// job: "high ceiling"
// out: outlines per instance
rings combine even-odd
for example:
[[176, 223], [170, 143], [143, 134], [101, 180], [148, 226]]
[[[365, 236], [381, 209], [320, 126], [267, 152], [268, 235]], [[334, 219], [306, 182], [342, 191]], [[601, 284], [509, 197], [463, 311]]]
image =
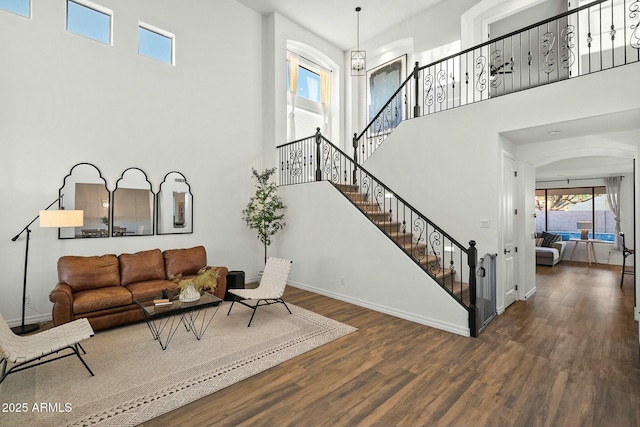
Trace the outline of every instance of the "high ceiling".
[[[381, 33], [430, 8], [445, 0], [323, 0], [319, 2], [315, 0], [236, 0], [239, 2], [265, 16], [275, 12], [300, 25], [345, 51], [355, 47], [357, 16], [355, 8], [360, 5], [360, 39], [361, 43]], [[586, 135], [603, 134], [640, 128], [640, 114], [637, 110], [616, 115], [554, 124], [504, 133], [503, 135], [518, 145], [581, 137]], [[605, 176], [615, 173], [631, 173], [634, 162], [624, 159], [592, 157], [582, 159], [574, 164], [564, 161], [538, 168], [538, 179], [567, 178], [567, 175], [573, 176], [592, 175]]]
[[362, 8], [360, 15], [360, 41], [362, 42], [396, 25], [444, 0], [324, 0], [320, 2], [316, 0], [236, 0], [240, 3], [264, 15], [275, 12], [304, 27], [319, 36], [344, 50], [348, 50], [356, 45], [357, 29], [357, 16], [355, 9], [358, 5]]

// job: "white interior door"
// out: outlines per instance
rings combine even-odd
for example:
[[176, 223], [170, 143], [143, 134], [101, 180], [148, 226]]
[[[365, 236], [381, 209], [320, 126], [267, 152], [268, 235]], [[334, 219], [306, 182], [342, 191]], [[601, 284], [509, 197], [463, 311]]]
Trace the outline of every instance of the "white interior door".
[[504, 268], [503, 274], [505, 295], [504, 300], [504, 309], [507, 307], [517, 299], [516, 267], [517, 263], [517, 251], [515, 227], [517, 222], [516, 217], [517, 213], [516, 208], [516, 173], [515, 160], [505, 153], [503, 156], [503, 182], [502, 201], [503, 207], [502, 211], [503, 223], [503, 252], [504, 260], [503, 264]]

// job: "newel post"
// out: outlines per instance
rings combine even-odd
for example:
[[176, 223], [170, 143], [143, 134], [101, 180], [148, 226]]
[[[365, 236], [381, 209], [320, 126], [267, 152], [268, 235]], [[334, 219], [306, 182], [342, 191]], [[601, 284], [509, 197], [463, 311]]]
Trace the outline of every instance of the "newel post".
[[352, 144], [353, 144], [354, 153], [353, 156], [354, 166], [352, 174], [352, 183], [354, 186], [357, 182], [357, 170], [358, 162], [357, 158], [358, 144], [357, 134], [355, 133], [354, 132], [353, 140]]
[[477, 263], [477, 255], [476, 242], [472, 239], [469, 243], [468, 254], [469, 278], [469, 294], [470, 298], [469, 315], [469, 322], [470, 334], [473, 338], [478, 336], [478, 324], [477, 320], [478, 316], [477, 299], [476, 271]]
[[420, 117], [420, 106], [419, 83], [419, 62], [415, 62], [415, 65], [413, 73], [414, 77], [415, 104], [414, 107], [414, 118]]
[[321, 160], [321, 147], [320, 149], [321, 141], [321, 134], [319, 126], [316, 130], [315, 141], [316, 139], [316, 172], [315, 177], [316, 181], [321, 181], [322, 179]]

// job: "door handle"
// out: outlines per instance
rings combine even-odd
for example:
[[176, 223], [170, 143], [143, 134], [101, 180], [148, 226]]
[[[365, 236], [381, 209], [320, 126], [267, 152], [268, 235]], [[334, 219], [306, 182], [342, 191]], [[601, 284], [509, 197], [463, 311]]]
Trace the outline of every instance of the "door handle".
[[504, 252], [504, 254], [511, 253], [511, 250], [507, 250], [505, 247]]

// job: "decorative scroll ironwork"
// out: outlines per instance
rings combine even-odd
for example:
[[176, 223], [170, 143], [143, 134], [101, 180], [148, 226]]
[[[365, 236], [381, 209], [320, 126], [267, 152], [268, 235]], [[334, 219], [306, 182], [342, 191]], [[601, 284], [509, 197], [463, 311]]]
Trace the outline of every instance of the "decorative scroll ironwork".
[[[383, 206], [383, 201], [385, 193], [384, 189], [380, 184], [379, 182], [376, 182], [375, 186], [373, 190], [373, 196], [377, 204], [379, 209], [381, 210], [381, 206]], [[388, 219], [391, 220], [391, 218]]]
[[361, 183], [362, 181], [361, 187], [362, 193], [364, 196], [365, 200], [370, 200], [371, 192], [370, 194], [371, 189], [370, 178], [367, 174], [362, 178]]
[[487, 87], [487, 76], [486, 78], [487, 70], [486, 72], [487, 64], [487, 58], [484, 56], [480, 56], [476, 59], [476, 63], [475, 67], [479, 70], [475, 76], [477, 77], [476, 84], [476, 89], [481, 92], [485, 91]]
[[574, 64], [575, 60], [575, 55], [573, 51], [574, 46], [573, 40], [575, 33], [574, 34], [575, 27], [572, 25], [568, 25], [562, 30], [561, 34], [561, 38], [563, 42], [562, 46], [561, 51], [564, 52], [560, 58], [561, 62], [561, 66], [564, 68], [570, 68]]
[[424, 100], [425, 105], [429, 106], [429, 107], [433, 105], [434, 101], [433, 84], [433, 78], [432, 74], [428, 73], [425, 75], [424, 82], [424, 93], [425, 93], [424, 97], [425, 101]]
[[302, 149], [298, 148], [293, 150], [289, 154], [290, 158], [287, 164], [287, 168], [291, 176], [296, 177], [301, 176], [303, 167], [306, 163], [304, 157], [302, 153]]
[[[629, 26], [631, 30], [629, 42], [631, 47], [635, 49], [640, 49], [640, 19]], [[634, 0], [629, 6], [629, 19], [635, 19], [640, 17], [640, 0]]]
[[442, 271], [440, 264], [440, 260], [442, 259], [442, 234], [436, 231], [430, 233], [428, 241], [429, 247], [429, 254], [435, 257], [434, 261], [429, 263], [429, 269], [434, 276]]
[[555, 51], [554, 49], [556, 36], [553, 32], [545, 32], [541, 37], [541, 48], [547, 50], [542, 52], [543, 61], [541, 67], [544, 72], [548, 74], [552, 73], [555, 69], [556, 61], [554, 57]]
[[326, 143], [323, 146], [323, 159], [324, 171], [327, 177], [330, 177], [329, 181], [336, 183], [340, 183], [340, 154], [337, 150], [332, 150], [332, 146]]
[[438, 73], [437, 75], [438, 87], [439, 90], [437, 92], [436, 99], [438, 103], [442, 104], [446, 98], [446, 91], [445, 87], [446, 83], [446, 73], [445, 71], [441, 69]]
[[504, 74], [507, 70], [508, 66], [512, 71], [513, 67], [513, 61], [504, 61], [503, 55], [501, 50], [495, 50], [491, 55], [490, 59], [490, 63], [491, 87], [496, 88], [500, 86], [503, 82]]
[[612, 42], [615, 40], [616, 30], [615, 31], [615, 26], [612, 24], [610, 28], [610, 35]]

